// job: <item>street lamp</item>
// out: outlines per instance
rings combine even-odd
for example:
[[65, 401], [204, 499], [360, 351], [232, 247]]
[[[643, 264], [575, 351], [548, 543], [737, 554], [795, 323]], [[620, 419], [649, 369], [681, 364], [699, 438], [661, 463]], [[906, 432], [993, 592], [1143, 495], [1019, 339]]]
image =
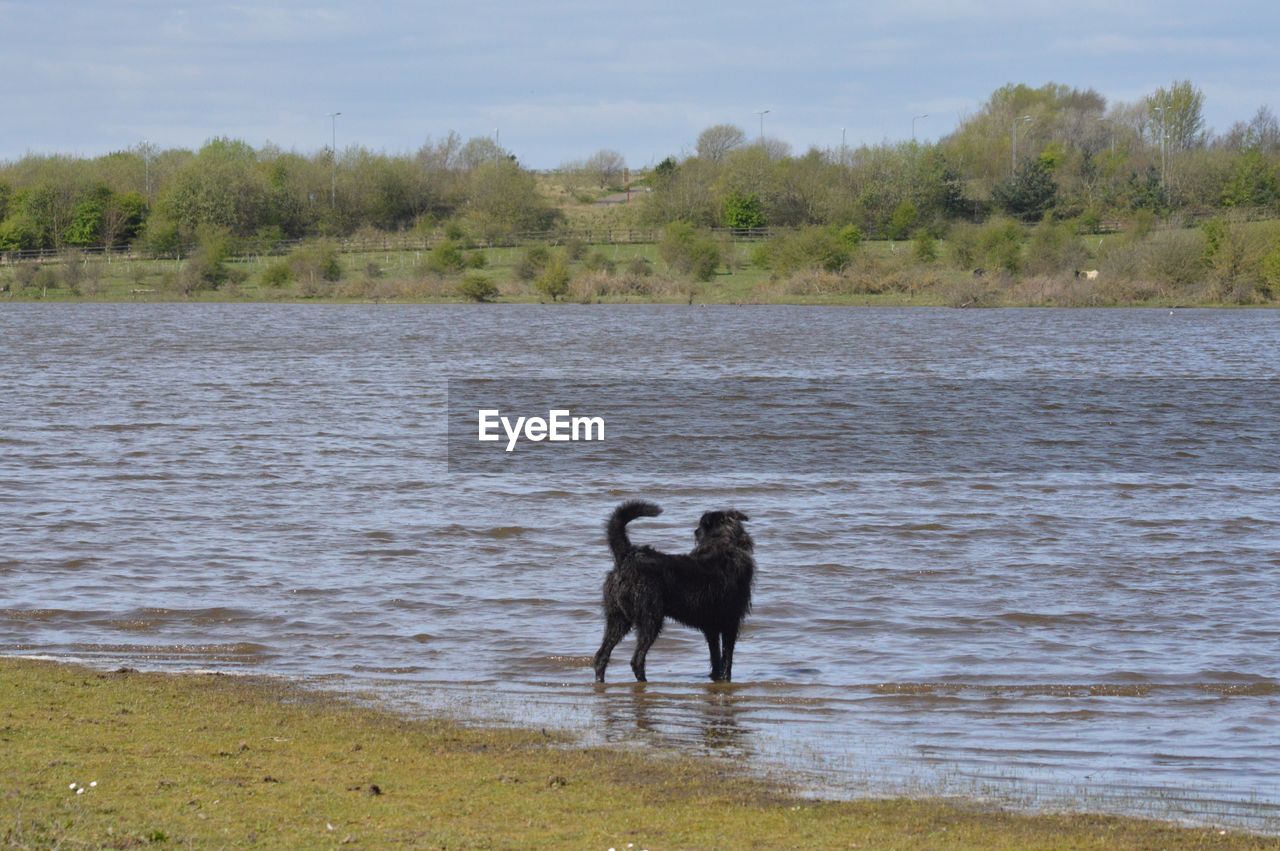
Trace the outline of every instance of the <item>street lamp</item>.
[[1018, 119], [1013, 123], [1012, 130], [1012, 175], [1016, 178], [1017, 149], [1018, 151], [1017, 134], [1019, 124], [1032, 122], [1032, 118], [1029, 114]]
[[919, 119], [927, 118], [930, 116], [927, 114], [917, 115], [912, 117], [912, 137], [913, 143], [916, 139], [916, 121]]
[[1161, 162], [1161, 185], [1164, 186], [1166, 181], [1166, 146], [1167, 142], [1166, 107], [1164, 106], [1153, 107], [1153, 111], [1160, 112], [1160, 140]]
[[763, 130], [764, 126], [764, 116], [772, 110], [767, 109], [754, 113], [759, 116], [760, 122], [760, 142], [763, 146], [764, 138], [764, 134]]
[[331, 123], [331, 208], [336, 208], [336, 118], [342, 114], [341, 112], [330, 113]]

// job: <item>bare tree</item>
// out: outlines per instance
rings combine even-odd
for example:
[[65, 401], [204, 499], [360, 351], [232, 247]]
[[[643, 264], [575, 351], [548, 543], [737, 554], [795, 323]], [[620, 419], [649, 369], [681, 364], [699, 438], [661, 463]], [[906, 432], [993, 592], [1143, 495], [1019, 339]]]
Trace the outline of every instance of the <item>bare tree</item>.
[[626, 167], [623, 155], [615, 150], [602, 149], [588, 158], [584, 164], [584, 168], [602, 188], [619, 185]]
[[745, 132], [739, 127], [729, 124], [717, 124], [703, 130], [696, 141], [696, 153], [699, 158], [712, 162], [721, 162], [731, 152], [744, 146], [746, 142]]

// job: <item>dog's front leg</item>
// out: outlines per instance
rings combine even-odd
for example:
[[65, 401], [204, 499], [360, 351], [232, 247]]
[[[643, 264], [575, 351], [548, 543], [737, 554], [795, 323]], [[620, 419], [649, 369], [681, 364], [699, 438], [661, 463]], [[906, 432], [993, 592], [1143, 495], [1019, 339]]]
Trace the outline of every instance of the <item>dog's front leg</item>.
[[710, 678], [714, 681], [721, 679], [722, 675], [723, 658], [721, 653], [720, 638], [719, 632], [713, 628], [707, 627], [702, 630], [708, 646], [710, 657], [711, 669]]

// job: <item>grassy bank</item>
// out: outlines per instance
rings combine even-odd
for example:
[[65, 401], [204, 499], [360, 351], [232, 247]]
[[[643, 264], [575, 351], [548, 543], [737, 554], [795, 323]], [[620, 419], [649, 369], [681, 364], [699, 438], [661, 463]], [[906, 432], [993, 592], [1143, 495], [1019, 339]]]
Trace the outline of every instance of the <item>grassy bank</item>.
[[[537, 244], [520, 247], [483, 247], [461, 240], [430, 250], [338, 250], [338, 243], [315, 243], [294, 249], [288, 256], [241, 254], [211, 264], [197, 255], [180, 260], [80, 254], [0, 265], [0, 301], [459, 302], [475, 299], [505, 302], [795, 304], [984, 307], [1011, 306], [1280, 306], [1280, 286], [1267, 282], [1280, 275], [1280, 223], [1260, 222], [1223, 226], [1215, 249], [1204, 228], [1084, 238], [1062, 225], [1036, 226], [1024, 246], [1017, 227], [955, 228], [954, 238], [921, 245], [909, 242], [865, 241], [850, 250], [835, 246], [816, 229], [776, 236], [767, 243], [734, 239], [723, 233], [710, 239], [719, 260], [708, 280], [701, 281], [664, 259], [659, 244]], [[553, 298], [542, 279], [550, 261], [562, 264], [563, 282]]]
[[822, 803], [798, 799], [719, 763], [576, 747], [542, 731], [472, 729], [447, 722], [406, 720], [271, 681], [220, 676], [102, 673], [74, 666], [0, 658], [0, 843], [6, 847], [325, 847], [334, 846], [652, 848], [824, 847], [837, 848], [1280, 848], [1280, 841], [1205, 829], [1185, 829], [1154, 822], [1098, 816], [1016, 816], [927, 799]]

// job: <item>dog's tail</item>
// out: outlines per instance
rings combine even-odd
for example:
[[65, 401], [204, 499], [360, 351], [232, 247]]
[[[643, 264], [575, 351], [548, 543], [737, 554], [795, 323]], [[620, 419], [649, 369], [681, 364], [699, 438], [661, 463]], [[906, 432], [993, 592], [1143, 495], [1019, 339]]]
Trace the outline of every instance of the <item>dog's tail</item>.
[[632, 547], [626, 531], [627, 524], [638, 517], [651, 517], [660, 515], [663, 511], [657, 504], [642, 500], [630, 500], [619, 505], [613, 512], [606, 525], [608, 541], [616, 563], [620, 563]]

